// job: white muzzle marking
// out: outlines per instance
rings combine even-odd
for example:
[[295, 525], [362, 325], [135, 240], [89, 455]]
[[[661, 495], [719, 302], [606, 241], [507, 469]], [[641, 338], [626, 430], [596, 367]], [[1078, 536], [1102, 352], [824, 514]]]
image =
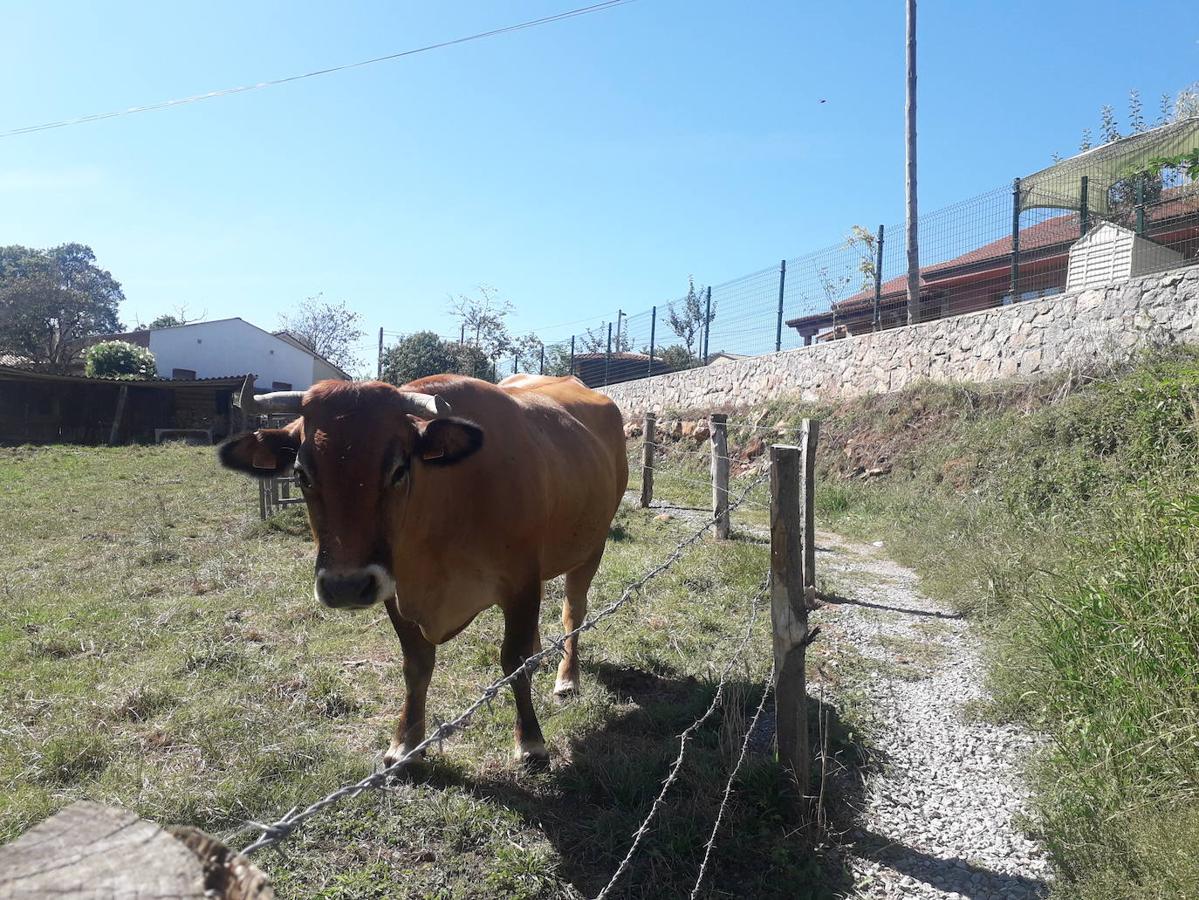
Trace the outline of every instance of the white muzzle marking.
[[395, 580], [381, 564], [371, 564], [358, 569], [334, 570], [323, 568], [317, 571], [314, 581], [313, 595], [316, 601], [328, 607], [338, 609], [359, 609], [368, 607], [394, 596], [396, 588]]

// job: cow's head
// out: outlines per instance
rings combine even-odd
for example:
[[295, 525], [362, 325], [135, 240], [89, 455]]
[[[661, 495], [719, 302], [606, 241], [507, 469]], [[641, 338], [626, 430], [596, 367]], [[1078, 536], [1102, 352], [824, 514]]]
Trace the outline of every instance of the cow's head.
[[266, 428], [232, 437], [219, 446], [219, 459], [224, 466], [261, 479], [293, 472], [303, 492], [317, 546], [314, 594], [321, 603], [334, 608], [361, 608], [392, 596], [396, 588], [392, 564], [392, 541], [403, 540], [402, 528], [415, 485], [435, 469], [453, 465], [475, 453], [483, 444], [483, 431], [474, 423], [449, 416], [449, 405], [439, 397], [400, 389], [380, 382], [357, 383], [328, 381], [317, 384], [306, 392], [287, 392], [242, 398], [243, 410], [299, 413], [301, 417], [282, 428]]

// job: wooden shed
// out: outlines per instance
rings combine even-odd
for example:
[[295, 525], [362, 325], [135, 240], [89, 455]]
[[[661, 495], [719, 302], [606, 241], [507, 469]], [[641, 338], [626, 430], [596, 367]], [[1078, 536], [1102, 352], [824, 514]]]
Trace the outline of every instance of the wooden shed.
[[40, 372], [18, 367], [0, 366], [0, 444], [49, 443], [152, 443], [173, 433], [190, 432], [193, 437], [214, 441], [227, 436], [240, 426], [240, 412], [235, 410], [231, 399], [249, 376], [243, 375], [193, 380], [156, 379], [133, 381]]

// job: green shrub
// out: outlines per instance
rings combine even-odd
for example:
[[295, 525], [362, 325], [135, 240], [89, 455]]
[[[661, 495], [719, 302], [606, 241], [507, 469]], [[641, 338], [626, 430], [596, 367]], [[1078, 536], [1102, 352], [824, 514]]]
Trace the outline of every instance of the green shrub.
[[104, 377], [134, 380], [153, 378], [157, 376], [156, 361], [150, 350], [124, 341], [108, 341], [95, 344], [87, 350], [85, 364], [85, 374], [90, 377]]

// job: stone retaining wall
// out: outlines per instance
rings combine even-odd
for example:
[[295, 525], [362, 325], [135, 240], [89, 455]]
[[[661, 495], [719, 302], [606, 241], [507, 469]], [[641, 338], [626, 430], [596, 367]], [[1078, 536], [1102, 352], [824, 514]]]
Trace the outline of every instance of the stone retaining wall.
[[1058, 295], [917, 325], [618, 384], [600, 389], [615, 400], [627, 418], [647, 412], [706, 410], [743, 407], [788, 394], [809, 401], [899, 390], [920, 379], [981, 381], [1033, 375], [1127, 360], [1142, 348], [1177, 342], [1199, 343], [1199, 270], [1199, 266], [1161, 272], [1105, 288]]

